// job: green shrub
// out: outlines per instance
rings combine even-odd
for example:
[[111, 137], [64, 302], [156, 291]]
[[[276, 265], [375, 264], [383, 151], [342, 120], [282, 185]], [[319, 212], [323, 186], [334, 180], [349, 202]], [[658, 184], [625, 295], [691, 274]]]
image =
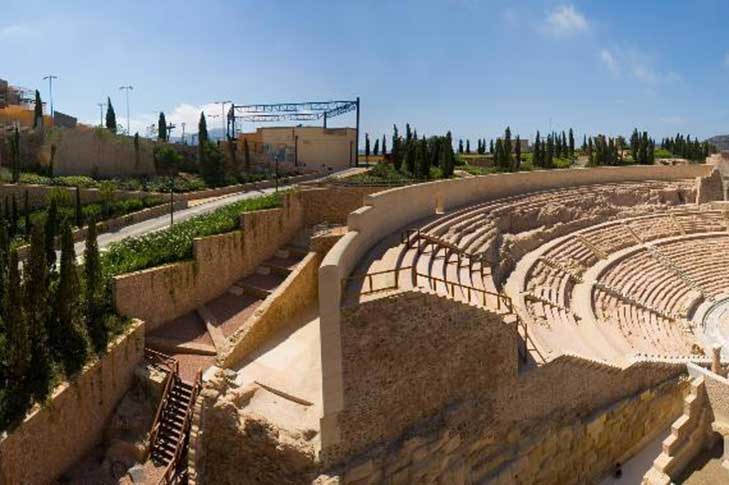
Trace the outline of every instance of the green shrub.
[[242, 213], [276, 207], [281, 204], [281, 197], [278, 193], [250, 199], [245, 199], [218, 209], [208, 214], [201, 215], [175, 224], [168, 229], [136, 237], [128, 238], [110, 245], [102, 256], [102, 264], [105, 274], [111, 276], [140, 270], [164, 264], [192, 258], [193, 239], [233, 231], [239, 227], [239, 217]]

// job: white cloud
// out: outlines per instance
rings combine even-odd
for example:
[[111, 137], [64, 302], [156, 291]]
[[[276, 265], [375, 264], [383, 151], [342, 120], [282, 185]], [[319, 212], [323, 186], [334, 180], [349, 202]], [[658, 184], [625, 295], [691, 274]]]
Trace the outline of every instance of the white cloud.
[[[168, 124], [176, 125], [172, 132], [172, 136], [176, 138], [182, 135], [182, 123], [185, 123], [185, 130], [186, 136], [197, 132], [200, 113], [205, 111], [208, 129], [221, 129], [223, 125], [221, 117], [221, 105], [212, 103], [199, 105], [185, 103], [177, 105], [172, 111], [165, 111], [165, 118]], [[154, 126], [156, 128], [159, 117], [159, 112], [151, 112], [135, 113], [133, 97], [130, 101], [130, 117], [131, 133], [137, 132], [142, 136], [149, 136], [149, 127]], [[125, 131], [127, 122], [125, 101], [112, 100], [116, 114], [117, 122]], [[85, 121], [90, 125], [99, 125], [99, 119]], [[231, 106], [226, 105], [226, 111]]]
[[682, 81], [682, 77], [677, 73], [671, 70], [663, 71], [656, 68], [654, 60], [639, 50], [632, 48], [626, 48], [612, 47], [614, 48], [600, 50], [599, 55], [600, 60], [615, 77], [618, 77], [621, 73], [625, 72], [627, 76], [641, 83], [649, 86], [674, 83]]
[[605, 65], [612, 74], [616, 77], [620, 75], [620, 67], [618, 62], [614, 55], [607, 49], [602, 49], [600, 52], [600, 59]]
[[566, 36], [589, 30], [589, 26], [586, 18], [571, 5], [561, 5], [556, 7], [552, 12], [548, 13], [546, 21], [547, 25], [547, 31], [556, 36]]
[[0, 27], [0, 41], [8, 40], [17, 37], [32, 35], [33, 31], [26, 26], [19, 24], [13, 24], [9, 25]]

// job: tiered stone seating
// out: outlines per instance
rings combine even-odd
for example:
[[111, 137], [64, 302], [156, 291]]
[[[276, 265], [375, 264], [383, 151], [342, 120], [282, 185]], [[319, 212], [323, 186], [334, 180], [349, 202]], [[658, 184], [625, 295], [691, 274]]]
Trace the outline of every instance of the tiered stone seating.
[[667, 214], [652, 215], [654, 216], [636, 218], [624, 223], [629, 227], [644, 241], [649, 241], [679, 235], [681, 234], [681, 228], [677, 226], [676, 222]]
[[727, 258], [726, 251], [729, 246], [729, 235], [719, 234], [715, 236], [687, 239], [673, 242], [669, 244], [661, 244], [656, 247], [675, 264], [688, 278], [696, 283], [708, 297], [712, 297], [726, 292], [729, 287], [729, 258]]
[[726, 221], [723, 214], [717, 211], [696, 212], [678, 213], [674, 214], [674, 218], [682, 228], [686, 234], [705, 232], [718, 232], [726, 230]]
[[598, 250], [607, 255], [629, 246], [635, 245], [637, 241], [627, 228], [618, 222], [614, 224], [604, 225], [597, 229], [584, 231], [580, 233], [588, 242], [595, 246]]

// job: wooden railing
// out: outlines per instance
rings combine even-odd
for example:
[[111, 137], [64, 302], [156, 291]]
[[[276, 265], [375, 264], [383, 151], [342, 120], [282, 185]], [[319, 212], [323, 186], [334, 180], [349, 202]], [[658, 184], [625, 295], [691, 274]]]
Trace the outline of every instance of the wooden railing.
[[202, 371], [198, 369], [192, 388], [190, 401], [185, 411], [182, 427], [183, 433], [180, 441], [177, 443], [174, 455], [167, 466], [163, 475], [159, 480], [158, 485], [167, 485], [175, 483], [176, 479], [179, 475], [178, 467], [189, 442], [189, 432], [191, 425], [193, 411], [196, 400], [202, 387]]
[[153, 426], [150, 435], [148, 456], [153, 447], [160, 429], [161, 423], [162, 412], [168, 402], [171, 389], [179, 374], [179, 364], [176, 359], [148, 348], [145, 348], [145, 357], [152, 365], [159, 366], [167, 370], [167, 374], [163, 388], [160, 401], [157, 408], [153, 422]]
[[[343, 279], [341, 283], [342, 285], [342, 291], [350, 281], [367, 281], [368, 285], [368, 289], [359, 291], [360, 294], [368, 294], [380, 291], [399, 289], [399, 272], [402, 271], [413, 270], [413, 265], [391, 269], [353, 275]], [[373, 277], [378, 276], [385, 275], [388, 274], [394, 274], [394, 281], [392, 285], [375, 288]]]
[[445, 250], [447, 258], [451, 254], [456, 254], [458, 257], [458, 266], [461, 267], [464, 258], [468, 261], [469, 272], [474, 272], [474, 264], [480, 263], [478, 270], [483, 278], [484, 274], [484, 265], [486, 261], [486, 255], [483, 253], [473, 253], [466, 251], [455, 244], [449, 242], [416, 228], [411, 228], [401, 232], [401, 241], [408, 249], [417, 244], [418, 252], [422, 252], [428, 245], [432, 245], [439, 249]]
[[501, 310], [503, 306], [506, 311], [513, 314], [513, 303], [510, 297], [501, 293], [495, 292], [488, 290], [471, 286], [457, 282], [451, 281], [438, 277], [416, 271], [416, 276], [421, 277], [426, 279], [431, 289], [437, 291], [439, 284], [442, 284], [448, 295], [455, 298], [455, 292], [456, 288], [460, 289], [470, 303], [473, 294], [480, 295], [482, 307], [487, 305], [487, 297], [490, 296], [496, 298], [497, 310]]

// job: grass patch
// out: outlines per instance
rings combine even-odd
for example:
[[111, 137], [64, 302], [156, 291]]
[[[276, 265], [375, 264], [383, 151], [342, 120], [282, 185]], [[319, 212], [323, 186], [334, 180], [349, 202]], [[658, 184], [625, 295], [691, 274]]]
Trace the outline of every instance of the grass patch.
[[280, 207], [282, 198], [281, 193], [249, 199], [245, 199], [217, 209], [211, 213], [198, 216], [176, 224], [165, 230], [127, 239], [111, 244], [106, 252], [102, 253], [102, 266], [106, 275], [111, 276], [137, 271], [169, 263], [190, 259], [192, 255], [193, 240], [197, 238], [230, 232], [239, 228], [239, 216], [246, 212]]

